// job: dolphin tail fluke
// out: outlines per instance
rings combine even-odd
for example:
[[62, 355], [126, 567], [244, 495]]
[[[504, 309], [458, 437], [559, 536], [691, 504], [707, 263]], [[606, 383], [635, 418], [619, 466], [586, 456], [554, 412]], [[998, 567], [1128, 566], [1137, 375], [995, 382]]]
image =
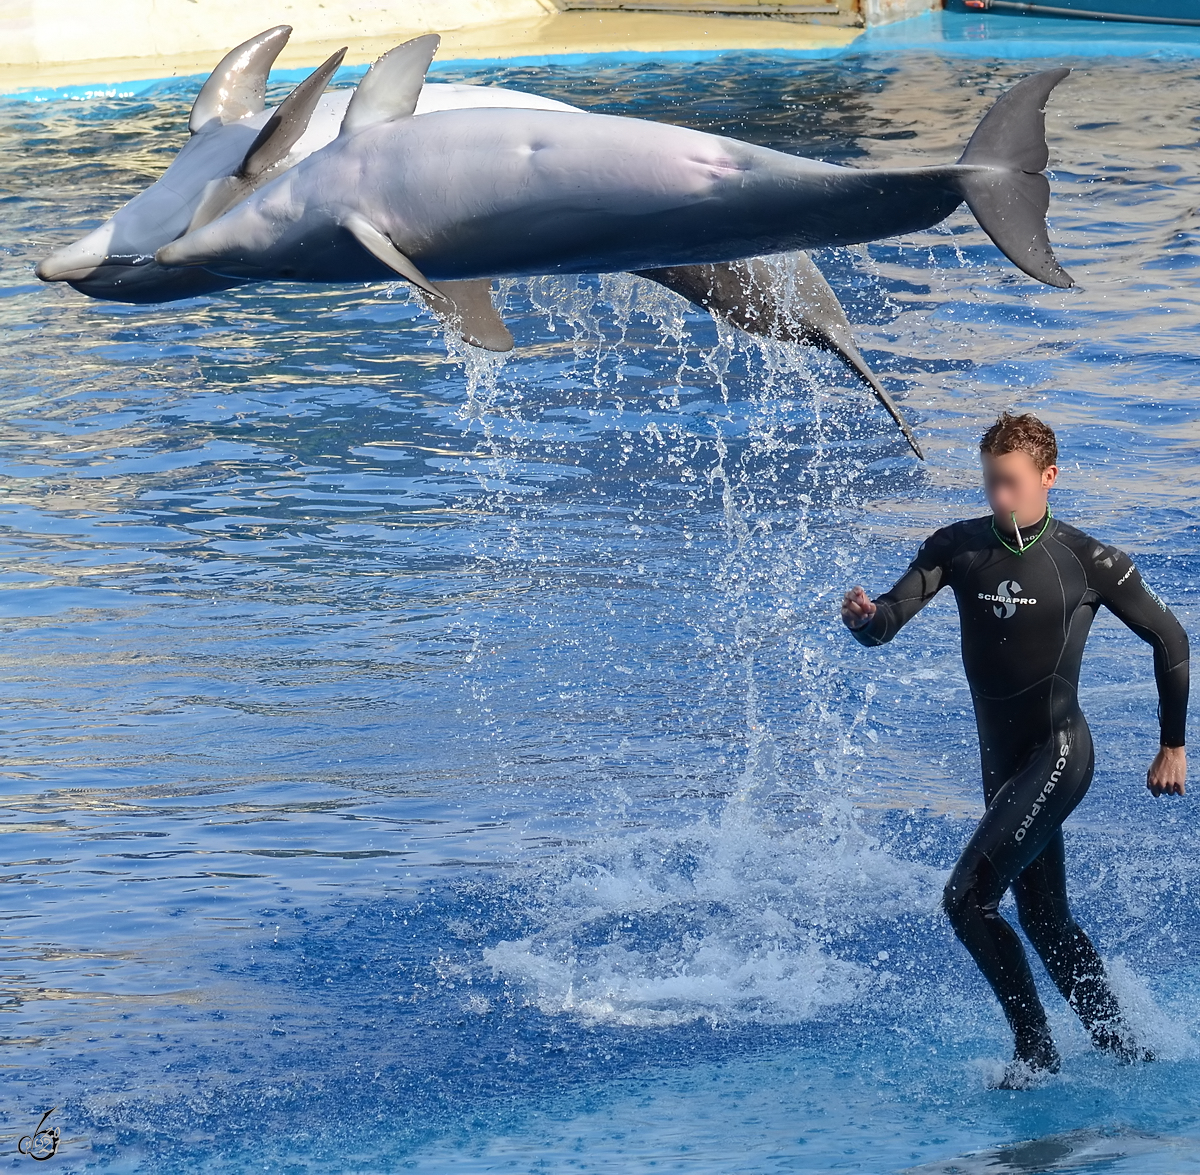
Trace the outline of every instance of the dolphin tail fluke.
[[[924, 453], [896, 404], [879, 382], [855, 345], [852, 328], [838, 299], [811, 258], [802, 251], [771, 258], [755, 258], [729, 263], [669, 267], [636, 273], [670, 289], [744, 331], [790, 343], [813, 346], [836, 355], [873, 393], [898, 425], [916, 456], [924, 461]], [[785, 275], [780, 265], [790, 267]]]
[[1075, 283], [1057, 261], [1050, 245], [1046, 220], [1050, 189], [1043, 171], [1048, 161], [1044, 111], [1049, 94], [1071, 71], [1067, 68], [1056, 68], [1027, 77], [1008, 91], [995, 103], [977, 127], [959, 162], [963, 169], [957, 173], [960, 189], [976, 220], [1000, 250], [1024, 273], [1058, 289], [1070, 287]]

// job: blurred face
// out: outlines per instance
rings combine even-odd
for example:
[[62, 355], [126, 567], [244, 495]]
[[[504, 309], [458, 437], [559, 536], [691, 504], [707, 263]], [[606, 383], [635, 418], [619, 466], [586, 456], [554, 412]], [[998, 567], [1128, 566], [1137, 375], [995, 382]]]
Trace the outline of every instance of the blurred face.
[[981, 455], [984, 486], [987, 499], [999, 525], [1011, 532], [1011, 520], [1014, 512], [1019, 527], [1024, 528], [1039, 522], [1046, 512], [1049, 491], [1056, 481], [1058, 469], [1053, 465], [1041, 471], [1033, 459], [1022, 450], [999, 455], [985, 453]]

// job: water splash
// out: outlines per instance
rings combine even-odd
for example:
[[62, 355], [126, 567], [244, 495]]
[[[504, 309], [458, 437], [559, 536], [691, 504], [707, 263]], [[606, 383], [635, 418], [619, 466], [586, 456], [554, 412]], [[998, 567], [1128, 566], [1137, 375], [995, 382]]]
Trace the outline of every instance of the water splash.
[[589, 1021], [651, 1028], [702, 1020], [712, 1023], [798, 1023], [854, 1002], [859, 1004], [888, 989], [896, 977], [887, 966], [888, 951], [842, 957], [837, 946], [867, 935], [899, 917], [927, 917], [934, 909], [941, 882], [932, 870], [895, 861], [859, 824], [846, 804], [830, 804], [806, 827], [786, 832], [772, 827], [741, 803], [732, 803], [715, 823], [700, 821], [677, 831], [647, 830], [603, 838], [520, 884], [535, 933], [485, 950], [483, 960], [544, 1013], [570, 1015]]
[[[829, 687], [849, 688], [826, 645], [836, 564], [829, 558], [846, 540], [831, 518], [846, 518], [857, 504], [843, 469], [831, 468], [822, 411], [825, 388], [806, 355], [795, 348], [722, 330], [715, 346], [697, 348], [680, 338], [673, 367], [677, 389], [700, 372], [718, 377], [723, 404], [730, 405], [729, 371], [740, 359], [737, 412], [705, 419], [708, 436], [693, 434], [693, 464], [706, 452], [705, 482], [718, 497], [723, 550], [712, 572], [714, 608], [696, 627], [716, 675], [736, 677], [743, 719], [742, 750], [723, 805], [712, 815], [671, 827], [612, 832], [548, 861], [538, 860], [517, 887], [535, 932], [485, 950], [484, 962], [541, 1011], [598, 1023], [657, 1028], [691, 1021], [793, 1023], [820, 1017], [850, 1002], [862, 1003], [888, 988], [895, 978], [878, 946], [882, 926], [899, 917], [925, 919], [935, 908], [941, 881], [936, 871], [895, 859], [863, 828], [850, 798], [853, 764], [874, 691], [864, 689], [849, 719]], [[764, 696], [763, 667], [770, 683], [782, 670], [806, 704], [787, 721], [792, 754], [785, 764]], [[574, 303], [563, 319], [580, 331], [600, 328]], [[637, 436], [647, 447], [663, 439], [650, 426]], [[633, 296], [617, 312], [632, 317]], [[807, 410], [810, 422], [798, 429], [797, 416]], [[806, 763], [797, 770], [796, 741]]]

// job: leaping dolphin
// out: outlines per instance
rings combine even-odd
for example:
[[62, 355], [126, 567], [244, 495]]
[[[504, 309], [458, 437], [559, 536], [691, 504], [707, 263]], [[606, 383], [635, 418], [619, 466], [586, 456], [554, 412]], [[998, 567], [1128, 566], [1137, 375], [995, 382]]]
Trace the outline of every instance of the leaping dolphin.
[[[956, 165], [868, 171], [830, 165], [679, 127], [601, 115], [504, 109], [415, 115], [416, 96], [440, 39], [432, 35], [412, 40], [381, 58], [358, 86], [336, 139], [226, 213], [158, 250], [155, 260], [249, 280], [371, 281], [397, 274], [415, 285], [432, 307], [457, 320], [470, 340], [499, 350], [511, 346], [511, 336], [490, 304], [493, 277], [628, 270], [661, 281], [745, 329], [829, 348], [870, 384], [920, 456], [920, 449], [897, 409], [855, 350], [848, 322], [830, 289], [800, 249], [855, 243], [932, 227], [965, 201], [995, 244], [1025, 273], [1060, 289], [1074, 284], [1053, 255], [1044, 218], [1049, 201], [1044, 115], [1045, 100], [1069, 69], [1048, 70], [1025, 79], [1003, 95], [981, 121]], [[748, 258], [791, 252], [814, 295], [790, 330], [765, 293], [754, 294], [755, 272]]]
[[[294, 90], [276, 111], [264, 108], [268, 72], [292, 30], [279, 25], [236, 47], [222, 60], [199, 93], [188, 121], [192, 136], [163, 176], [95, 231], [44, 259], [37, 267], [38, 276], [47, 281], [64, 280], [88, 296], [141, 303], [188, 297], [238, 285], [245, 280], [197, 268], [165, 267], [154, 260], [155, 249], [214, 218], [254, 190], [335, 139], [353, 94], [349, 89], [322, 93], [343, 57], [339, 51]], [[639, 274], [671, 289], [743, 330], [831, 351], [867, 384], [896, 421], [918, 458], [924, 455], [894, 402], [876, 379], [854, 344], [852, 329], [833, 291], [807, 255], [797, 250], [770, 267], [762, 259], [648, 270]], [[419, 85], [414, 115], [440, 110], [497, 107], [583, 113], [579, 108], [537, 95], [494, 87], [424, 83], [424, 68], [419, 75], [408, 69], [407, 85]], [[459, 284], [456, 304], [423, 290], [425, 300], [444, 317], [456, 318], [468, 341], [498, 349], [510, 348], [513, 340], [491, 309], [489, 290]], [[426, 38], [408, 44], [379, 62], [391, 68], [387, 81], [395, 82], [397, 57], [421, 55]], [[779, 275], [787, 275], [790, 295], [786, 309], [779, 301]]]
[[[353, 89], [324, 90], [345, 50], [337, 52], [275, 108], [267, 109], [264, 95], [271, 67], [293, 31], [285, 24], [267, 30], [230, 51], [215, 68], [195, 99], [189, 118], [190, 138], [160, 178], [113, 214], [103, 225], [40, 261], [34, 271], [44, 282], [64, 281], [89, 297], [136, 303], [158, 303], [237, 286], [244, 282], [197, 269], [168, 268], [154, 262], [155, 250], [186, 233], [191, 225], [210, 222], [220, 199], [231, 204], [337, 138]], [[426, 83], [420, 93], [414, 113], [488, 105], [574, 111], [575, 107], [538, 95], [495, 87]], [[256, 145], [269, 126], [270, 153], [255, 152]]]
[[351, 100], [337, 138], [223, 214], [157, 250], [156, 260], [164, 266], [198, 266], [233, 278], [333, 282], [368, 281], [400, 275], [434, 299], [453, 301], [461, 283], [537, 274], [636, 271], [719, 263], [794, 250], [859, 243], [932, 227], [965, 201], [991, 239], [1024, 272], [1054, 287], [1073, 285], [1051, 250], [1045, 220], [1049, 194], [1043, 108], [1050, 92], [1070, 71], [1062, 67], [1028, 77], [1004, 94], [981, 121], [957, 164], [867, 171], [828, 164], [677, 126], [599, 114], [503, 109], [443, 111], [412, 118], [420, 86], [440, 39], [430, 34], [393, 50], [372, 67]]

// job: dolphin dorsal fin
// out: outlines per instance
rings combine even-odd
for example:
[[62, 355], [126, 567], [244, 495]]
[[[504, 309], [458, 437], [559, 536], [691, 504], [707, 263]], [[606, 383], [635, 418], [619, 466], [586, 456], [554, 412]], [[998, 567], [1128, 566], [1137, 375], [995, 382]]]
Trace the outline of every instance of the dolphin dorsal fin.
[[187, 228], [189, 233], [214, 220], [273, 178], [272, 171], [287, 158], [292, 148], [305, 132], [318, 102], [328, 82], [339, 66], [347, 49], [343, 48], [334, 54], [290, 93], [273, 113], [254, 140], [236, 171], [209, 182]]
[[352, 135], [371, 126], [412, 115], [425, 80], [425, 75], [440, 44], [440, 37], [436, 34], [428, 34], [413, 39], [391, 50], [376, 61], [359, 84], [351, 100], [341, 125], [340, 135]]
[[265, 31], [237, 46], [222, 59], [202, 87], [194, 103], [189, 120], [189, 130], [193, 135], [214, 120], [223, 125], [260, 112], [265, 108], [265, 91], [270, 68], [287, 42], [293, 28], [287, 25], [279, 25]]
[[344, 46], [333, 54], [307, 78], [296, 86], [273, 113], [249, 148], [237, 173], [242, 178], [252, 179], [261, 175], [283, 160], [306, 130], [320, 97], [344, 58], [347, 50]]

